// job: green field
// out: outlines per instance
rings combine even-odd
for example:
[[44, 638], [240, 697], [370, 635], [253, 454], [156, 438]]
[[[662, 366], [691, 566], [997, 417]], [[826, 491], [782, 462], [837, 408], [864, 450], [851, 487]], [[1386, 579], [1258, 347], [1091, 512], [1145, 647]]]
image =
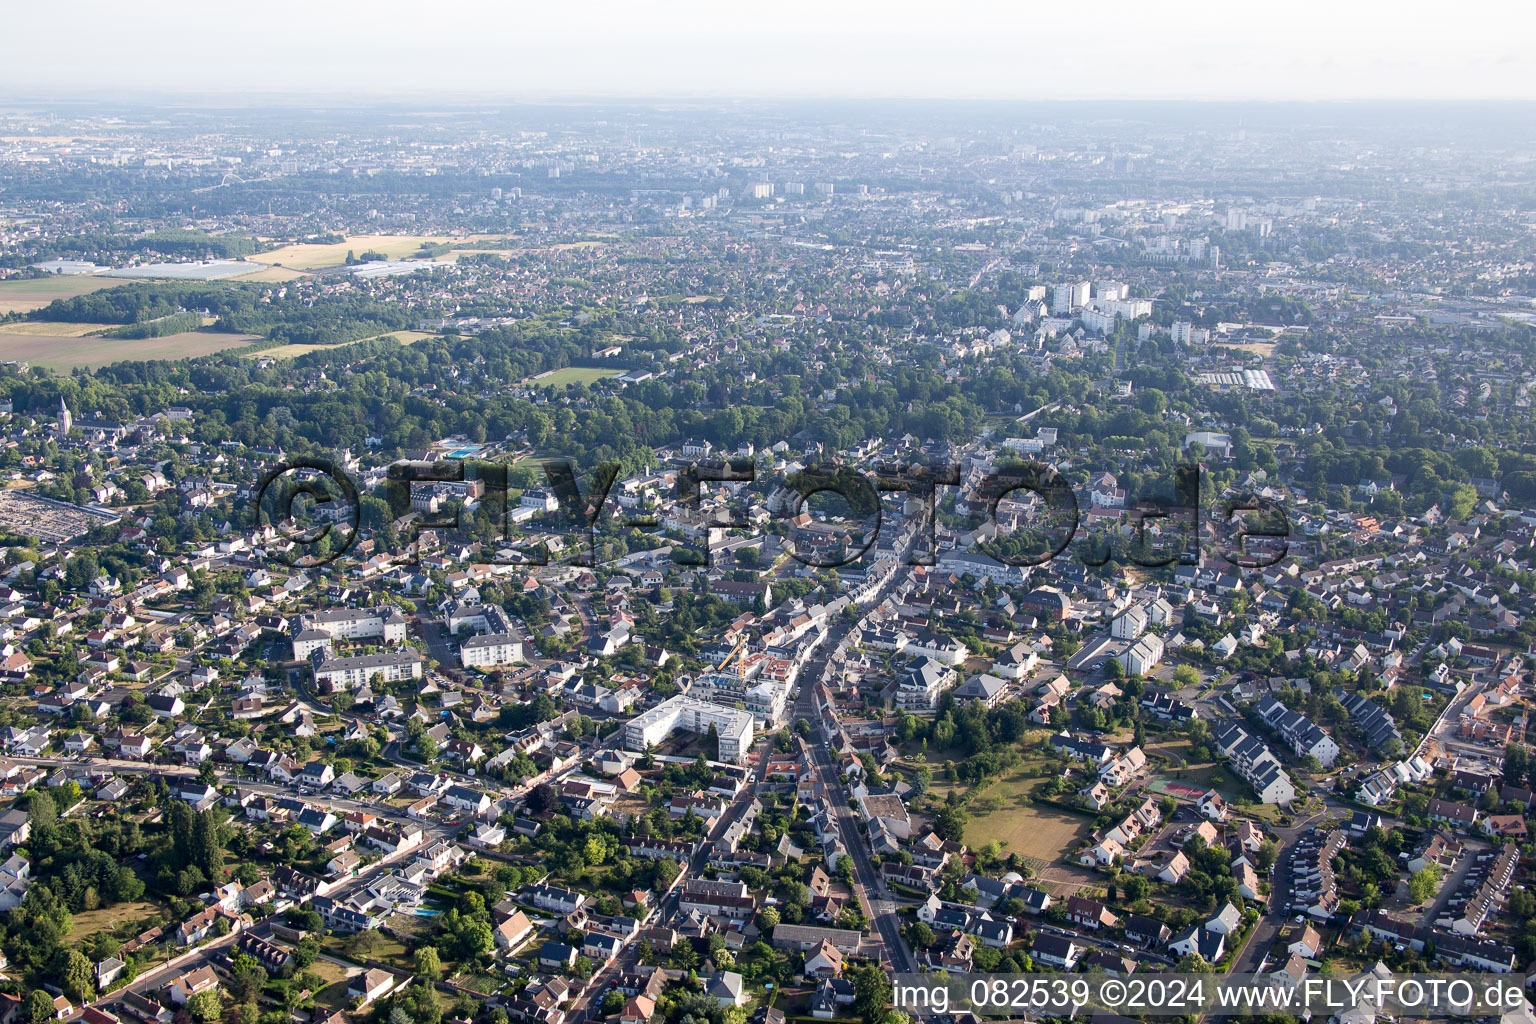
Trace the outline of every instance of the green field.
[[0, 281], [0, 314], [29, 312], [43, 307], [57, 299], [73, 297], [128, 283], [120, 279], [107, 279], [86, 275], [53, 275], [45, 278]]
[[618, 375], [624, 371], [579, 367], [565, 367], [540, 377], [523, 382], [541, 388], [564, 386], [575, 383], [589, 384]]
[[196, 331], [145, 339], [129, 339], [94, 337], [65, 337], [41, 334], [0, 334], [0, 360], [16, 360], [66, 373], [76, 366], [92, 369], [124, 360], [163, 360], [198, 357], [246, 345], [259, 339], [253, 335]]
[[973, 848], [999, 841], [1006, 851], [1044, 862], [1056, 861], [1090, 833], [1092, 819], [1044, 805], [1033, 805], [1029, 798], [1047, 781], [1046, 776], [1030, 774], [1034, 769], [1027, 761], [973, 796], [968, 804], [970, 818], [965, 830], [965, 842]]
[[122, 903], [89, 911], [82, 911], [73, 915], [69, 940], [71, 945], [78, 947], [100, 932], [112, 931], [125, 922], [140, 922], [149, 915], [160, 910], [156, 904], [145, 901]]

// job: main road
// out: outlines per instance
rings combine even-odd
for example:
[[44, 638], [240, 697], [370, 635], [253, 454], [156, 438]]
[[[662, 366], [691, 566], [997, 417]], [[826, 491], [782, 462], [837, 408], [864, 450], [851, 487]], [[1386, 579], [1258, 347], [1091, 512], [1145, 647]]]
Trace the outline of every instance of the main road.
[[[880, 895], [880, 883], [872, 858], [849, 805], [850, 796], [830, 756], [830, 741], [815, 705], [815, 692], [828, 673], [831, 653], [814, 658], [809, 663], [794, 707], [796, 718], [806, 718], [812, 729], [811, 766], [826, 787], [827, 803], [854, 866], [855, 894], [875, 937], [882, 948], [881, 960], [898, 973], [917, 973], [917, 962], [902, 936], [894, 902], [871, 898], [870, 894]], [[903, 564], [895, 568], [873, 596], [869, 606], [878, 606], [911, 571]], [[836, 650], [852, 629], [852, 623], [840, 617], [831, 627], [822, 647], [830, 652]], [[904, 560], [911, 548], [910, 543], [900, 557]]]

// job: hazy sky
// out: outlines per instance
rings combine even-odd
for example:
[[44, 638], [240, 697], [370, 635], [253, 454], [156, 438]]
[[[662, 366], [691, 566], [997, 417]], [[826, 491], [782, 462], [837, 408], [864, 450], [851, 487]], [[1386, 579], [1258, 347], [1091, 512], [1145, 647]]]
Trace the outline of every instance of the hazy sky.
[[768, 0], [754, 4], [722, 0], [501, 0], [259, 0], [234, 4], [225, 0], [50, 0], [5, 5], [8, 45], [0, 69], [0, 100], [98, 93], [180, 92], [214, 97], [258, 93], [554, 97], [564, 96], [909, 97], [1028, 99], [1175, 99], [1536, 98], [1536, 71], [1528, 49], [1536, 32], [1536, 3], [1493, 0], [1431, 3], [1420, 0], [1100, 0], [1084, 4], [1070, 0]]

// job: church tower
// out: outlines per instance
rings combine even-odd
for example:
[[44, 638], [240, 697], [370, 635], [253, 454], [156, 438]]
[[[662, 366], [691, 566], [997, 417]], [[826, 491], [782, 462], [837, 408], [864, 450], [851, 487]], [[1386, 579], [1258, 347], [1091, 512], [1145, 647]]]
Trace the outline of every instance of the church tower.
[[58, 418], [58, 436], [61, 440], [67, 437], [72, 427], [72, 416], [63, 398], [61, 396]]

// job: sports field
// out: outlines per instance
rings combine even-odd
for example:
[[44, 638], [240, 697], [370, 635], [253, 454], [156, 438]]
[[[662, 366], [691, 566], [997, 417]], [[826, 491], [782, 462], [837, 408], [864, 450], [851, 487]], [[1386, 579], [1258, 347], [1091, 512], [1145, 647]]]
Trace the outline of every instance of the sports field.
[[93, 369], [122, 360], [163, 360], [198, 357], [245, 345], [259, 339], [253, 335], [204, 332], [199, 330], [147, 339], [108, 338], [92, 336], [72, 337], [42, 334], [0, 333], [0, 360], [18, 360], [66, 373], [77, 366]]
[[36, 279], [21, 279], [0, 281], [0, 314], [29, 312], [44, 307], [56, 299], [69, 298], [125, 284], [123, 280], [106, 279], [88, 275], [54, 275], [49, 277]]
[[534, 387], [545, 388], [568, 385], [574, 383], [590, 384], [594, 382], [618, 375], [624, 371], [581, 367], [565, 367], [542, 376], [526, 381]]

